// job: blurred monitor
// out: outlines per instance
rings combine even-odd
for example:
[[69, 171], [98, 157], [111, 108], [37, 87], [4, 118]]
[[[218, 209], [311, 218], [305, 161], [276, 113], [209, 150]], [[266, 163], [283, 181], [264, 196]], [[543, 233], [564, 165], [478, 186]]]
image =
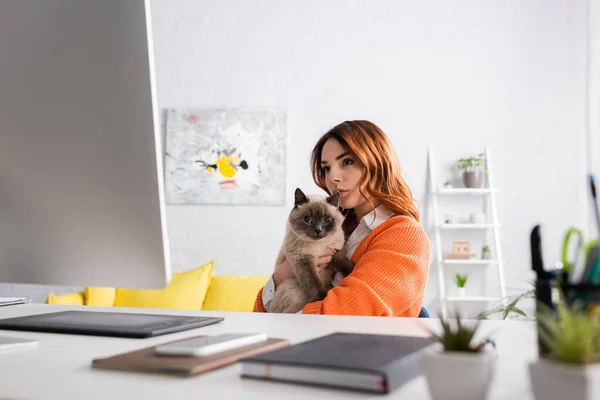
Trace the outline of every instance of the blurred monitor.
[[150, 288], [165, 287], [171, 276], [164, 201], [162, 155], [153, 60], [151, 19], [149, 2], [142, 0], [0, 0], [0, 282]]

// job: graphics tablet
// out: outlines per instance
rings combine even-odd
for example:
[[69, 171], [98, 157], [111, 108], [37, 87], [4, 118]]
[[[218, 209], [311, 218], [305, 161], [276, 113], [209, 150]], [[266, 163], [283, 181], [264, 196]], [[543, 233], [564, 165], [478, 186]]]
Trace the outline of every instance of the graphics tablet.
[[0, 329], [74, 334], [137, 338], [143, 338], [157, 336], [170, 333], [188, 330], [217, 323], [224, 320], [220, 317], [198, 317], [174, 315], [128, 313], [83, 311], [62, 311], [50, 313], [4, 319], [0, 319]]

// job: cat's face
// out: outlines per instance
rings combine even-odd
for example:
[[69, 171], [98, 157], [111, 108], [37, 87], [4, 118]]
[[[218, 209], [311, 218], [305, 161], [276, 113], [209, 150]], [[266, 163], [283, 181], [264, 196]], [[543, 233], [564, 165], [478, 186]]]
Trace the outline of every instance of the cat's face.
[[329, 235], [342, 229], [342, 223], [344, 218], [338, 208], [339, 198], [338, 193], [328, 197], [314, 197], [308, 198], [300, 189], [296, 189], [295, 196], [295, 205], [289, 216], [289, 222], [294, 232], [301, 237], [315, 240], [319, 240]]

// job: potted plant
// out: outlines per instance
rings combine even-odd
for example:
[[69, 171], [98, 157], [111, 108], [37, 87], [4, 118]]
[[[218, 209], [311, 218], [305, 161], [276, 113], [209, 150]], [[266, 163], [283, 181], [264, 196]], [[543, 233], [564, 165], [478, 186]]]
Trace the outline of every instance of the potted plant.
[[473, 338], [477, 331], [480, 321], [476, 321], [472, 327], [465, 326], [457, 312], [455, 327], [453, 328], [448, 320], [441, 319], [442, 330], [439, 334], [431, 332], [433, 339], [440, 345], [436, 348], [427, 349], [424, 354], [423, 369], [430, 395], [433, 400], [476, 400], [483, 400], [487, 398], [488, 391], [494, 372], [494, 352], [486, 348], [487, 343], [495, 346], [494, 342], [487, 338], [475, 344]]
[[526, 320], [535, 320], [535, 316], [530, 317], [524, 312], [522, 307], [518, 306], [521, 301], [529, 299], [535, 299], [535, 289], [530, 289], [517, 295], [506, 297], [504, 301], [491, 309], [480, 312], [477, 319], [490, 319], [491, 316], [497, 316], [503, 320], [517, 318], [523, 318]]
[[491, 259], [491, 254], [490, 249], [488, 245], [484, 245], [483, 247], [482, 245], [482, 253], [481, 257], [483, 260], [487, 260]]
[[455, 276], [455, 280], [458, 292], [459, 297], [464, 297], [465, 295], [465, 286], [467, 282], [468, 278], [468, 274], [456, 274]]
[[558, 303], [556, 313], [543, 308], [538, 314], [538, 336], [540, 341], [548, 350], [547, 354], [529, 364], [529, 372], [533, 391], [536, 399], [552, 400], [564, 399], [583, 400], [600, 399], [600, 312], [588, 312], [577, 304], [567, 305], [563, 297]]
[[484, 168], [483, 170], [484, 154], [480, 153], [475, 156], [471, 156], [466, 158], [462, 158], [458, 160], [458, 167], [463, 173], [463, 182], [466, 188], [480, 188], [483, 186], [484, 178]]

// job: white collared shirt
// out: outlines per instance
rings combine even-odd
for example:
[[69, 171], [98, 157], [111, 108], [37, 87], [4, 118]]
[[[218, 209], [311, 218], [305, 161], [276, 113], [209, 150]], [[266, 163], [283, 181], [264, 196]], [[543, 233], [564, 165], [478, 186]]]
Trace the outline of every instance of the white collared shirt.
[[[395, 214], [382, 204], [380, 205], [363, 217], [355, 229], [346, 242], [343, 249], [346, 258], [351, 259], [358, 245], [375, 229]], [[267, 311], [270, 303], [274, 296], [275, 287], [272, 275], [271, 277], [263, 289], [262, 298], [263, 306]], [[343, 278], [342, 273], [337, 273], [332, 282], [333, 286], [338, 286]], [[297, 312], [301, 313], [302, 311]]]

